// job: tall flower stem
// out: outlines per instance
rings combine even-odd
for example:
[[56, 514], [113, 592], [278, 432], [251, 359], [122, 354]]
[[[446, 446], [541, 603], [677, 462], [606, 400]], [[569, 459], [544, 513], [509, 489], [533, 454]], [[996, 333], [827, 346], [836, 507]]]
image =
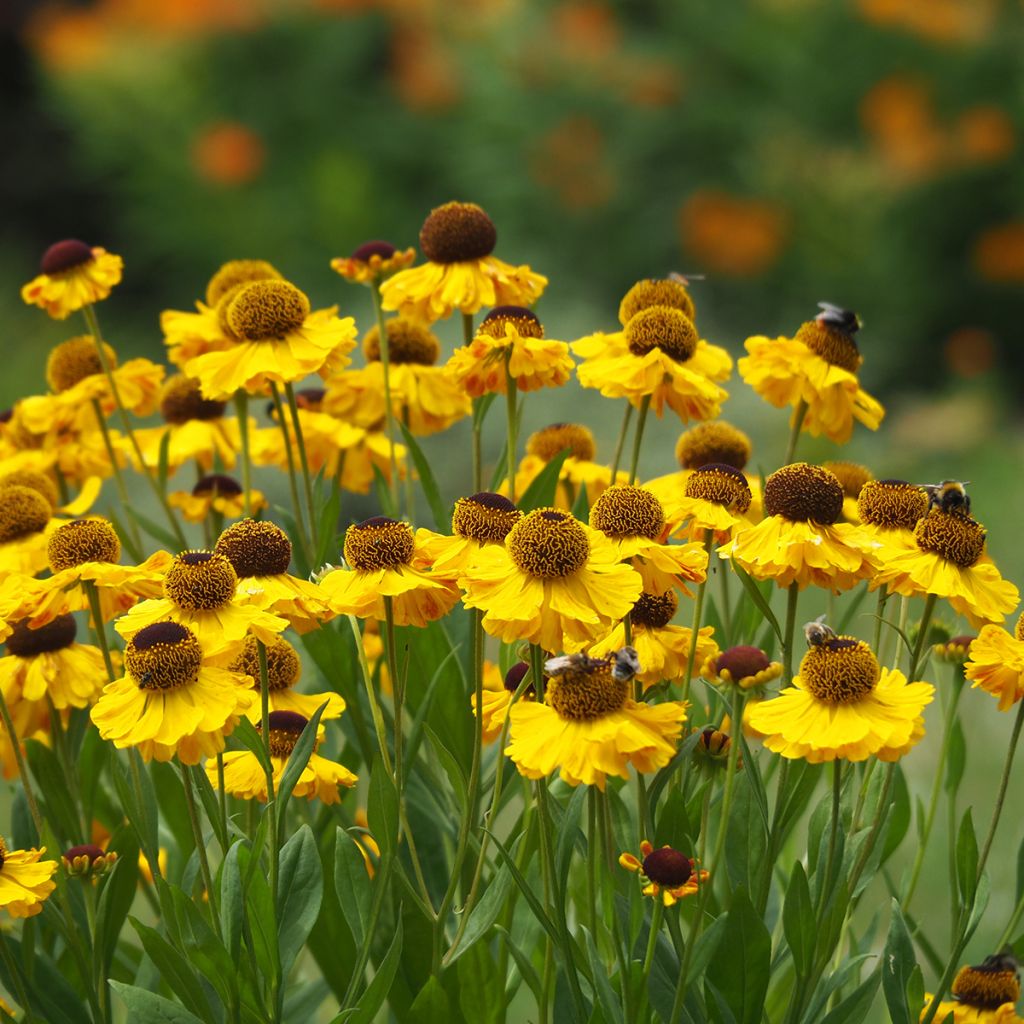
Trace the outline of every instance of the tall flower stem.
[[788, 465], [792, 463], [794, 458], [799, 438], [808, 409], [808, 404], [804, 399], [800, 399], [794, 411], [793, 415], [791, 431], [785, 456], [784, 465]]
[[163, 490], [145, 461], [118, 389], [117, 383], [103, 347], [103, 341], [95, 311], [91, 304], [87, 304], [81, 308], [89, 330], [93, 337], [99, 361], [109, 384], [122, 427], [131, 444], [141, 472], [146, 479], [166, 516], [177, 541], [183, 549], [188, 546], [184, 534]]
[[509, 484], [510, 500], [514, 505], [516, 501], [515, 476], [517, 445], [517, 428], [518, 424], [517, 409], [517, 402], [518, 390], [515, 378], [511, 375], [510, 364], [513, 349], [509, 347], [505, 355], [506, 406], [507, 428], [507, 473]]
[[795, 637], [796, 614], [799, 595], [799, 584], [794, 582], [788, 587], [786, 616], [784, 628], [783, 649], [783, 682], [787, 685], [793, 680], [793, 661]]
[[833, 778], [831, 816], [829, 842], [820, 892], [820, 905], [818, 909], [820, 915], [824, 910], [830, 890], [830, 881], [834, 864], [840, 822], [841, 806], [842, 774], [842, 761], [837, 757], [832, 764], [832, 774]]
[[389, 484], [393, 508], [398, 509], [398, 474], [395, 444], [396, 433], [390, 381], [390, 363], [389, 340], [381, 300], [379, 281], [375, 281], [370, 288], [378, 331], [380, 360], [383, 375], [384, 391], [386, 432], [390, 447], [390, 477]]
[[291, 438], [289, 432], [279, 388], [276, 383], [271, 382], [271, 393], [279, 428], [282, 434], [288, 470], [289, 485], [294, 517], [299, 536], [300, 545], [306, 557], [307, 562], [311, 565], [314, 554], [309, 545], [309, 536], [306, 531], [299, 495], [296, 470]]
[[616, 480], [620, 463], [633, 413], [633, 405], [627, 401], [611, 467], [611, 473], [610, 482], [614, 484]]
[[266, 752], [265, 776], [267, 788], [267, 803], [270, 816], [269, 845], [271, 890], [275, 907], [277, 903], [279, 867], [279, 817], [277, 813], [269, 718], [269, 671], [266, 647], [261, 640], [257, 640], [257, 648], [260, 682], [261, 708], [261, 733]]
[[629, 478], [629, 484], [633, 485], [636, 481], [642, 441], [647, 417], [651, 402], [651, 395], [645, 395], [642, 399], [640, 404], [634, 438]]
[[302, 474], [309, 519], [310, 535], [314, 552], [318, 551], [318, 532], [317, 511], [315, 503], [307, 453], [293, 384], [289, 382], [284, 387], [294, 431], [296, 444], [298, 450], [300, 467]]
[[206, 892], [215, 931], [221, 935], [220, 916], [217, 909], [217, 894], [214, 889], [213, 878], [207, 854], [206, 845], [196, 803], [190, 771], [186, 765], [179, 761], [179, 768], [185, 797], [189, 820], [192, 828], [200, 870]]
[[251, 456], [248, 409], [248, 394], [240, 388], [235, 394], [234, 401], [240, 438], [241, 454], [241, 466], [244, 508], [244, 513], [247, 518], [252, 515], [251, 498]]
[[[681, 700], [685, 702], [688, 698], [695, 662], [699, 639], [707, 581], [707, 575], [698, 585], [694, 603], [693, 617], [691, 621], [691, 633], [685, 673], [683, 678]], [[705, 528], [703, 542], [710, 564], [711, 550], [714, 541], [714, 535], [712, 530]]]
[[[131, 507], [127, 487], [118, 462], [118, 455], [114, 446], [99, 399], [93, 398], [91, 403], [108, 458], [111, 464], [112, 473], [122, 508], [125, 511]], [[126, 515], [124, 522], [126, 534], [123, 539], [133, 559], [138, 562], [143, 559], [143, 551], [137, 523], [131, 515]], [[182, 543], [182, 549], [188, 546]]]
[[911, 657], [908, 669], [907, 682], [915, 682], [918, 670], [921, 666], [922, 658], [926, 643], [926, 638], [937, 598], [935, 594], [929, 594], [926, 599], [919, 626], [918, 633]]
[[112, 654], [103, 619], [100, 597], [95, 582], [91, 580], [83, 580], [82, 584], [88, 603], [94, 631], [100, 648], [109, 681], [113, 682], [117, 677], [113, 662]]
[[880, 648], [883, 626], [885, 622], [885, 608], [888, 595], [888, 588], [887, 584], [883, 584], [879, 589], [876, 605], [874, 631], [872, 644], [872, 648], [881, 664], [881, 653]]

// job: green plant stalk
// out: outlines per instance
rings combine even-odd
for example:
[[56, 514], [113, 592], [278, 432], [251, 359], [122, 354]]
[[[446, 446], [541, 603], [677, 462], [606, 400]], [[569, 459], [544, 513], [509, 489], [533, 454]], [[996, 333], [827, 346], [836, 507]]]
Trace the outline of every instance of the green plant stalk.
[[269, 717], [269, 671], [266, 647], [262, 641], [257, 639], [257, 650], [260, 680], [261, 710], [261, 733], [267, 757], [267, 765], [264, 769], [267, 789], [267, 808], [270, 815], [269, 842], [270, 883], [274, 906], [277, 907], [278, 889], [280, 840], [279, 833], [279, 817], [276, 806], [275, 783], [271, 749]]
[[76, 765], [71, 755], [66, 732], [60, 713], [54, 703], [51, 695], [47, 691], [46, 698], [49, 710], [54, 752], [62, 770], [67, 788], [77, 813], [81, 812], [82, 818], [78, 824], [81, 829], [82, 843], [88, 842], [90, 838], [89, 822], [86, 820]]
[[[95, 341], [98, 358], [109, 385], [118, 412], [122, 427], [131, 444], [139, 464], [140, 471], [147, 480], [167, 518], [175, 537], [183, 550], [188, 546], [185, 536], [163, 490], [145, 462], [135, 434], [122, 401], [117, 384], [103, 348], [103, 340], [94, 308], [90, 303], [81, 308], [89, 330]], [[99, 415], [102, 420], [101, 409]]]
[[24, 1024], [34, 1024], [37, 1020], [32, 1010], [27, 993], [21, 975], [21, 969], [14, 957], [1, 928], [0, 931], [0, 954], [12, 979], [15, 990], [15, 997], [25, 1012]]
[[[685, 703], [689, 697], [692, 676], [694, 671], [707, 584], [707, 575], [704, 580], [699, 583], [694, 601], [693, 616], [691, 622], [691, 634], [689, 648], [687, 654], [686, 669], [684, 673], [680, 700]], [[705, 529], [703, 542], [710, 563], [711, 548], [714, 542], [713, 530]]]
[[793, 663], [797, 607], [799, 595], [799, 584], [794, 582], [788, 587], [786, 616], [784, 628], [783, 655], [783, 680], [785, 685], [791, 684], [793, 677]]
[[615, 449], [611, 467], [610, 482], [616, 483], [620, 463], [630, 425], [633, 412], [633, 407], [631, 403], [627, 402]]
[[517, 383], [510, 370], [510, 364], [513, 349], [509, 347], [506, 352], [504, 360], [506, 391], [507, 447], [507, 469], [509, 485], [510, 500], [514, 505], [516, 501], [515, 480], [517, 444], [517, 406], [518, 388]]
[[242, 388], [235, 392], [234, 401], [240, 438], [241, 454], [241, 463], [244, 509], [244, 515], [250, 518], [252, 514], [251, 499], [251, 457], [248, 410], [248, 395]]
[[606, 864], [603, 889], [606, 896], [612, 897], [605, 904], [606, 917], [610, 915], [612, 923], [612, 935], [622, 983], [620, 987], [623, 1006], [623, 1015], [626, 1021], [633, 1021], [636, 1017], [632, 1010], [632, 994], [628, 980], [630, 976], [629, 958], [622, 933], [618, 915], [614, 909], [613, 874], [617, 865], [612, 828], [612, 811], [608, 794], [606, 790], [599, 794], [599, 813]]
[[343, 1012], [353, 1007], [357, 996], [370, 955], [372, 941], [376, 936], [377, 928], [395, 859], [393, 854], [385, 854], [380, 862], [380, 873], [376, 876], [370, 914], [362, 945], [357, 956], [348, 987], [338, 1011]]
[[220, 919], [217, 909], [217, 895], [215, 891], [202, 828], [199, 817], [188, 767], [179, 761], [179, 767], [189, 818], [193, 833], [201, 874], [206, 891], [214, 927], [218, 937], [221, 937]]
[[395, 445], [396, 434], [393, 409], [390, 376], [390, 343], [384, 316], [380, 292], [380, 282], [375, 280], [370, 289], [378, 331], [380, 362], [382, 368], [385, 409], [385, 429], [390, 448], [390, 472], [389, 487], [394, 508], [398, 509], [398, 472]]
[[293, 384], [289, 382], [284, 385], [287, 400], [294, 431], [299, 457], [300, 468], [303, 478], [304, 490], [309, 518], [310, 536], [314, 553], [319, 550], [318, 537], [318, 520], [306, 448]]
[[[722, 612], [723, 647], [728, 643], [732, 643], [732, 613], [730, 595], [729, 580], [731, 573], [731, 562], [717, 555], [716, 562], [720, 583], [722, 606]], [[709, 549], [708, 553], [710, 570], [711, 553]]]
[[297, 480], [297, 475], [291, 442], [279, 389], [276, 383], [271, 382], [271, 393], [277, 419], [284, 443], [285, 452], [288, 469], [288, 478], [293, 511], [298, 532], [300, 544], [308, 564], [312, 564], [313, 554], [310, 548], [300, 501]]
[[[127, 510], [131, 505], [125, 481], [118, 463], [118, 458], [99, 400], [94, 398], [91, 403], [111, 466], [115, 484], [122, 507]], [[134, 561], [141, 562], [143, 558], [143, 551], [137, 523], [131, 516], [125, 516], [124, 523], [126, 534], [124, 541]], [[183, 549], [188, 545], [182, 544]]]
[[[644, 395], [639, 406], [637, 423], [635, 430], [629, 477], [629, 485], [635, 484], [638, 472], [639, 460], [643, 436], [651, 401], [651, 395]], [[614, 475], [612, 480], [614, 484]]]
[[916, 679], [917, 671], [921, 666], [927, 633], [937, 599], [936, 595], [928, 594], [920, 622], [918, 633], [908, 668], [907, 681], [913, 683]]
[[820, 904], [818, 910], [819, 921], [827, 903], [828, 889], [833, 869], [837, 844], [841, 810], [842, 770], [842, 761], [837, 757], [832, 764], [832, 798], [829, 842], [820, 892]]
[[92, 620], [93, 629], [102, 654], [109, 681], [116, 680], [117, 674], [113, 664], [111, 651], [103, 619], [100, 598], [95, 582], [91, 580], [83, 580], [82, 584], [88, 603]]
[[794, 458], [799, 438], [808, 409], [808, 403], [801, 398], [795, 409], [793, 414], [791, 430], [783, 465], [788, 465], [792, 463]]
[[660, 894], [653, 901], [653, 906], [646, 949], [641, 971], [640, 988], [637, 1000], [637, 1008], [636, 1015], [638, 1020], [642, 1020], [647, 1005], [646, 982], [649, 977], [657, 945], [657, 940], [661, 929], [664, 907]]
[[874, 631], [872, 644], [872, 648], [881, 664], [881, 651], [880, 649], [882, 630], [885, 623], [885, 608], [888, 596], [888, 585], [884, 584], [879, 588], [876, 606]]

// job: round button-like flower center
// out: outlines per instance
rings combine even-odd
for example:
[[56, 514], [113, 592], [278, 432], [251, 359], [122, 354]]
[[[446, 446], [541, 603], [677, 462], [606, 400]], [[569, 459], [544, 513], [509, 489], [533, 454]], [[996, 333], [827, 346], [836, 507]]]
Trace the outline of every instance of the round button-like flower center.
[[673, 591], [669, 590], [660, 595], [643, 592], [634, 605], [631, 614], [632, 623], [636, 626], [641, 626], [651, 629], [660, 629], [669, 624], [674, 616], [678, 607], [678, 599]]
[[231, 563], [224, 555], [209, 551], [186, 551], [177, 556], [173, 561], [166, 574], [163, 587], [165, 597], [180, 608], [195, 611], [216, 609], [230, 602], [234, 595], [237, 584], [237, 576]]
[[[287, 759], [293, 751], [308, 722], [306, 717], [296, 712], [290, 711], [275, 711], [270, 713], [268, 717], [269, 735], [269, 749], [272, 757]], [[258, 723], [257, 729], [262, 730], [262, 723]]]
[[0, 489], [0, 544], [15, 540], [43, 530], [49, 521], [52, 511], [50, 504], [37, 490], [21, 485], [11, 485]]
[[921, 488], [902, 480], [886, 479], [864, 483], [858, 497], [858, 515], [863, 523], [883, 528], [913, 529], [917, 522], [928, 513], [928, 496]]
[[612, 673], [611, 666], [603, 664], [599, 667], [589, 670], [581, 669], [568, 671], [549, 680], [546, 691], [546, 701], [564, 719], [584, 721], [601, 717], [619, 710], [623, 705], [629, 694], [630, 685], [628, 681], [616, 679]]
[[675, 454], [678, 464], [684, 469], [694, 469], [711, 464], [724, 464], [740, 470], [744, 469], [751, 456], [752, 446], [750, 439], [744, 432], [723, 421], [711, 421], [698, 424], [683, 433], [676, 444]]
[[147, 626], [135, 633], [127, 643], [124, 654], [125, 668], [141, 690], [167, 690], [189, 685], [197, 680], [202, 660], [202, 651], [197, 637], [186, 627], [176, 622], [164, 621]]
[[232, 260], [222, 265], [218, 271], [211, 277], [206, 290], [206, 304], [213, 308], [229, 292], [238, 287], [258, 280], [281, 279], [282, 275], [268, 262], [261, 260]]
[[[389, 361], [395, 364], [412, 364], [430, 366], [435, 365], [440, 355], [440, 344], [435, 334], [425, 325], [411, 318], [396, 316], [385, 322], [388, 339]], [[380, 361], [380, 338], [378, 326], [372, 326], [364, 338], [363, 348], [366, 359], [371, 362]]]
[[693, 861], [674, 848], [666, 846], [659, 849], [654, 850], [644, 858], [642, 865], [643, 874], [652, 882], [666, 888], [678, 888], [689, 882], [693, 874]]
[[871, 472], [866, 466], [847, 461], [831, 461], [823, 463], [823, 467], [833, 474], [839, 481], [845, 495], [852, 498], [857, 498], [865, 484], [874, 479]]
[[[295, 648], [286, 640], [276, 636], [266, 647], [268, 686], [271, 691], [289, 689], [299, 680], [301, 673], [301, 660]], [[259, 662], [258, 643], [255, 637], [247, 635], [242, 652], [231, 664], [230, 670], [253, 677], [253, 687], [258, 690], [261, 686], [261, 675]]]
[[684, 488], [685, 497], [712, 502], [744, 514], [749, 508], [752, 500], [752, 496], [748, 481], [741, 471], [727, 464], [709, 464], [694, 470], [687, 479]]
[[584, 566], [590, 553], [589, 541], [582, 525], [570, 514], [551, 508], [533, 510], [521, 519], [509, 533], [506, 542], [510, 556], [522, 571], [537, 578], [554, 579], [566, 577]]
[[9, 851], [6, 843], [4, 839], [0, 836], [0, 868], [2, 868]]
[[167, 423], [177, 425], [183, 424], [191, 420], [201, 420], [206, 421], [220, 418], [225, 413], [226, 403], [203, 398], [199, 381], [182, 374], [176, 374], [167, 381], [162, 390], [160, 402], [161, 415]]
[[880, 676], [880, 669], [877, 659], [867, 644], [852, 637], [841, 636], [828, 639], [809, 648], [800, 665], [800, 675], [805, 688], [816, 698], [826, 703], [838, 705], [856, 702], [872, 691]]
[[633, 355], [642, 356], [657, 348], [678, 362], [685, 362], [694, 354], [699, 339], [694, 324], [686, 314], [669, 306], [657, 305], [642, 310], [634, 315], [624, 327], [624, 336]]
[[491, 492], [480, 492], [468, 497], [460, 498], [456, 501], [452, 518], [452, 532], [458, 536], [483, 542], [502, 542], [511, 530], [522, 517], [522, 512], [507, 498]]
[[28, 469], [21, 469], [12, 471], [0, 477], [0, 489], [15, 485], [27, 487], [38, 492], [46, 499], [53, 510], [59, 504], [59, 492], [56, 484], [50, 476], [44, 473]]
[[351, 255], [350, 259], [367, 262], [375, 255], [382, 260], [388, 260], [395, 255], [396, 247], [389, 242], [382, 240], [371, 240], [357, 247]]
[[844, 496], [842, 487], [836, 477], [824, 468], [803, 463], [795, 463], [781, 468], [769, 476], [764, 486], [764, 508], [767, 515], [779, 515], [792, 522], [809, 521], [825, 525], [835, 524], [841, 516]]
[[759, 673], [768, 669], [771, 664], [769, 657], [762, 649], [749, 645], [737, 645], [719, 654], [715, 660], [716, 671], [720, 675], [725, 671], [734, 683], [739, 684], [742, 680], [755, 677]]
[[565, 449], [569, 449], [571, 457], [583, 461], [594, 461], [596, 448], [593, 432], [583, 425], [567, 423], [555, 423], [534, 433], [526, 440], [526, 453], [540, 458], [545, 462], [549, 462]]
[[287, 281], [279, 280], [262, 280], [246, 285], [234, 296], [226, 310], [227, 323], [234, 335], [239, 338], [251, 341], [282, 339], [289, 333], [301, 327], [310, 311], [309, 299], [302, 291]]
[[817, 320], [813, 320], [802, 324], [794, 336], [828, 363], [854, 373], [860, 368], [862, 358], [854, 338], [846, 332]]
[[1024, 641], [1024, 613], [1020, 615], [1015, 626], [1015, 635], [1018, 640]]
[[937, 555], [963, 568], [968, 568], [974, 565], [983, 554], [986, 530], [975, 519], [956, 513], [948, 513], [933, 509], [918, 522], [915, 531], [915, 536], [919, 548]]
[[444, 264], [480, 259], [489, 255], [496, 245], [497, 235], [495, 226], [484, 210], [474, 203], [449, 202], [433, 210], [424, 222], [419, 234], [420, 249], [430, 262]]
[[211, 474], [203, 477], [195, 484], [191, 492], [194, 497], [239, 497], [242, 493], [242, 487], [234, 478], [221, 474]]
[[215, 545], [215, 552], [226, 557], [231, 564], [239, 578], [272, 576], [286, 573], [291, 560], [292, 546], [287, 534], [275, 523], [248, 518], [240, 520], [223, 531]]
[[527, 308], [518, 306], [507, 305], [493, 308], [484, 318], [478, 328], [477, 332], [499, 340], [506, 338], [506, 325], [510, 324], [521, 337], [540, 339], [544, 337], [544, 329], [537, 315]]
[[346, 533], [344, 544], [344, 558], [355, 569], [367, 571], [393, 568], [408, 563], [412, 557], [415, 545], [413, 532], [409, 524], [381, 516], [371, 518], [349, 527]]
[[28, 620], [22, 620], [16, 624], [6, 642], [9, 654], [24, 657], [29, 657], [66, 648], [75, 642], [77, 629], [75, 619], [69, 613], [55, 617], [51, 622], [36, 629], [29, 628]]
[[[303, 409], [315, 412], [321, 411], [323, 401], [326, 394], [326, 389], [313, 387], [297, 389], [295, 392], [296, 404], [299, 409]], [[273, 408], [273, 402], [270, 407]]]
[[645, 488], [629, 485], [613, 485], [601, 493], [590, 510], [590, 526], [612, 537], [621, 538], [642, 536], [651, 539], [656, 539], [664, 529], [665, 521], [664, 509], [655, 495]]
[[[518, 689], [529, 670], [529, 665], [525, 662], [521, 661], [514, 664], [509, 668], [504, 677], [504, 688], [510, 693], [515, 693]], [[525, 692], [532, 695], [535, 691], [532, 682]]]
[[48, 275], [59, 274], [89, 262], [94, 259], [92, 247], [82, 241], [74, 239], [69, 239], [54, 243], [43, 254], [40, 265], [41, 272]]
[[96, 518], [73, 520], [59, 527], [48, 539], [47, 554], [52, 571], [57, 572], [89, 562], [117, 563], [120, 559], [121, 547], [117, 534], [109, 522]]
[[952, 993], [960, 1002], [979, 1009], [994, 1010], [1006, 1003], [1016, 1003], [1020, 997], [1021, 988], [1016, 969], [1003, 965], [1003, 958], [993, 957], [994, 962], [990, 967], [987, 962], [979, 966], [965, 966], [960, 969], [952, 985]]
[[62, 856], [65, 861], [73, 864], [74, 861], [80, 857], [87, 858], [90, 865], [101, 858], [105, 857], [105, 851], [97, 845], [91, 844], [82, 844], [68, 848]]
[[[51, 390], [56, 393], [60, 393], [73, 387], [85, 378], [104, 372], [95, 338], [89, 334], [72, 338], [54, 347], [49, 353], [46, 369], [46, 380]], [[117, 364], [116, 352], [108, 345], [103, 342], [103, 351], [107, 362], [113, 369]]]
[[693, 321], [695, 314], [694, 303], [686, 288], [681, 282], [671, 279], [645, 279], [639, 281], [632, 286], [620, 302], [618, 314], [620, 322], [624, 327], [638, 312], [653, 306], [663, 306], [677, 309]]

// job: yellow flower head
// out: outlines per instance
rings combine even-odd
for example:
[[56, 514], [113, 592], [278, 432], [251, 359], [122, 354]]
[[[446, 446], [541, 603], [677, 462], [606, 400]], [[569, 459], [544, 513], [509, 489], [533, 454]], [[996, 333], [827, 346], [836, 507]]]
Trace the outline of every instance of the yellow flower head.
[[520, 773], [528, 778], [542, 779], [558, 768], [561, 778], [570, 785], [595, 785], [603, 791], [608, 774], [627, 778], [630, 764], [639, 772], [652, 772], [667, 764], [674, 754], [686, 715], [686, 705], [678, 701], [650, 705], [633, 701], [631, 681], [616, 671], [614, 659], [605, 660], [585, 658], [569, 664], [547, 682], [544, 702], [517, 702], [510, 711], [509, 744], [505, 752], [515, 763]]
[[738, 469], [726, 463], [709, 463], [691, 471], [675, 474], [676, 479], [682, 477], [682, 487], [673, 490], [670, 496], [662, 497], [664, 490], [649, 484], [649, 489], [661, 498], [670, 532], [675, 533], [682, 528], [685, 535], [691, 539], [702, 538], [705, 530], [712, 530], [720, 540], [727, 540], [736, 529], [752, 524], [753, 495], [750, 480]]
[[619, 858], [620, 867], [639, 874], [643, 883], [643, 895], [661, 899], [666, 907], [671, 907], [680, 900], [697, 892], [710, 876], [707, 870], [696, 870], [695, 861], [668, 845], [656, 849], [645, 838], [640, 845], [640, 858], [630, 853], [622, 853]]
[[123, 266], [121, 257], [106, 252], [103, 248], [90, 246], [80, 241], [71, 239], [58, 242], [50, 246], [43, 255], [40, 266], [41, 273], [21, 289], [22, 300], [43, 309], [54, 319], [65, 319], [73, 312], [106, 298], [121, 279]]
[[[227, 519], [235, 519], [243, 515], [246, 505], [245, 496], [241, 484], [232, 477], [222, 474], [210, 474], [199, 479], [190, 492], [173, 492], [167, 497], [171, 506], [182, 510], [184, 516], [189, 522], [202, 523], [213, 511]], [[249, 508], [254, 512], [266, 507], [267, 501], [260, 491], [253, 489], [249, 492]]]
[[922, 710], [932, 699], [935, 687], [923, 682], [907, 682], [901, 671], [882, 669], [868, 645], [849, 636], [836, 636], [812, 646], [804, 657], [793, 686], [782, 691], [777, 698], [759, 703], [750, 715], [750, 725], [765, 735], [764, 745], [784, 757], [818, 763], [840, 758], [858, 762], [872, 755], [883, 761], [896, 761], [924, 736]]
[[782, 675], [783, 667], [781, 663], [772, 661], [764, 651], [754, 646], [746, 645], [737, 645], [708, 659], [702, 663], [700, 670], [702, 677], [723, 686], [734, 686], [744, 690], [761, 689], [769, 683]]
[[724, 464], [741, 471], [745, 468], [752, 454], [752, 444], [747, 434], [722, 419], [697, 424], [681, 434], [676, 444], [675, 453], [676, 460], [682, 469], [695, 470], [709, 464]]
[[481, 548], [491, 545], [502, 544], [510, 531], [523, 516], [507, 497], [491, 492], [482, 492], [457, 499], [452, 518], [452, 536], [448, 537], [425, 529], [418, 530], [416, 534], [417, 551], [424, 564], [431, 566], [433, 576], [454, 579], [471, 566]]
[[695, 320], [695, 305], [683, 281], [673, 278], [665, 279], [644, 279], [635, 283], [624, 296], [619, 305], [618, 318], [623, 327], [639, 312], [652, 306], [666, 306], [680, 310], [691, 320]]
[[[979, 965], [961, 967], [951, 986], [952, 1000], [941, 1002], [934, 1019], [937, 1023], [951, 1020], [956, 1024], [1022, 1024], [1024, 1019], [1015, 1012], [1021, 989], [1017, 961], [1011, 954], [992, 954]], [[933, 997], [926, 994], [925, 1004], [920, 1015], [923, 1021], [933, 1001]]]
[[578, 650], [604, 633], [630, 609], [642, 590], [642, 578], [629, 566], [621, 563], [617, 547], [602, 534], [583, 525], [570, 514], [551, 508], [532, 510], [511, 529], [502, 546], [492, 545], [480, 550], [478, 559], [458, 581], [465, 591], [464, 605], [484, 610], [483, 628], [506, 641], [527, 640], [549, 651]]
[[973, 682], [973, 687], [982, 689], [998, 698], [1000, 711], [1007, 711], [1024, 696], [1024, 616], [1020, 616], [1013, 635], [1001, 627], [993, 625], [984, 625], [978, 636], [968, 647], [969, 658], [964, 666], [965, 677]]
[[38, 490], [22, 485], [11, 485], [0, 488], [0, 578], [14, 572], [33, 577], [48, 566], [47, 547], [50, 535], [65, 521], [53, 518], [51, 504]]
[[497, 239], [496, 228], [485, 212], [475, 203], [450, 202], [433, 210], [424, 223], [419, 236], [420, 248], [428, 262], [419, 267], [401, 270], [382, 283], [380, 289], [383, 308], [429, 321], [444, 319], [456, 311], [472, 315], [482, 308], [504, 305], [530, 305], [540, 296], [547, 284], [547, 278], [533, 272], [526, 266], [513, 267], [492, 255]]
[[[513, 697], [529, 671], [528, 663], [521, 661], [514, 663], [503, 676], [497, 666], [488, 661], [484, 663], [482, 700], [478, 708], [474, 698], [473, 714], [482, 717], [482, 737], [484, 743], [492, 743], [500, 737], [504, 729]], [[535, 692], [531, 682], [519, 698], [519, 700], [535, 700]]]
[[348, 257], [339, 257], [331, 260], [331, 267], [349, 282], [369, 285], [411, 265], [415, 259], [415, 250], [411, 247], [404, 250], [399, 250], [389, 242], [374, 239], [361, 245]]
[[328, 607], [338, 614], [353, 614], [363, 618], [385, 619], [385, 598], [391, 598], [395, 624], [422, 626], [445, 615], [458, 602], [458, 591], [451, 579], [437, 578], [422, 568], [423, 560], [417, 556], [415, 535], [410, 525], [385, 517], [374, 517], [347, 528], [344, 545], [344, 557], [350, 568], [331, 571], [319, 581]]
[[35, 916], [41, 912], [42, 904], [56, 887], [52, 877], [59, 865], [53, 860], [41, 861], [46, 848], [10, 851], [5, 842], [0, 838], [0, 905], [14, 918], [25, 918]]
[[452, 376], [473, 398], [488, 393], [506, 393], [510, 376], [518, 391], [531, 391], [546, 387], [560, 387], [569, 380], [574, 365], [567, 342], [545, 339], [542, 323], [533, 312], [523, 307], [507, 305], [493, 308], [482, 321], [472, 342], [455, 350], [447, 365]]

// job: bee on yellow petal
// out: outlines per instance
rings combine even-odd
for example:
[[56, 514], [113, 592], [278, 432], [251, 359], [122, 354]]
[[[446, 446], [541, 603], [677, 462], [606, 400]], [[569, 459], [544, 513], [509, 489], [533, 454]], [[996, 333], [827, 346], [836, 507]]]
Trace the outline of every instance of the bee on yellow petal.
[[[1017, 1014], [1016, 1005], [1020, 997], [1019, 965], [1015, 957], [1007, 953], [989, 955], [980, 965], [962, 967], [954, 979], [951, 988], [952, 999], [940, 1002], [933, 1019], [937, 1022], [951, 1021], [955, 1024], [1024, 1024], [1024, 1018]], [[927, 993], [920, 1019], [924, 1020], [935, 998]]]

